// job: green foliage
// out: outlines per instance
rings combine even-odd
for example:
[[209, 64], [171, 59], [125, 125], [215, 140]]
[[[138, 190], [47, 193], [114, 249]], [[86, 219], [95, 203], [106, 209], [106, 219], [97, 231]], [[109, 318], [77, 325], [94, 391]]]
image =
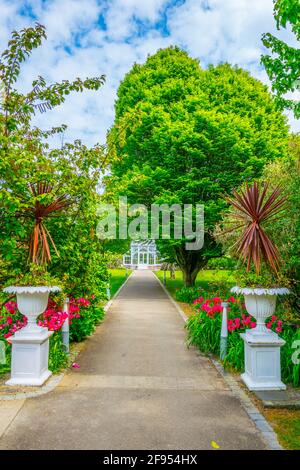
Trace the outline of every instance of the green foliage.
[[[266, 69], [268, 75], [272, 83], [272, 89], [276, 95], [277, 102], [280, 108], [285, 108], [292, 109], [296, 117], [300, 117], [300, 103], [284, 97], [287, 92], [294, 91], [300, 87], [300, 50], [290, 46], [269, 33], [263, 35], [262, 40], [265, 47], [268, 48], [272, 55], [263, 55], [261, 60]], [[284, 28], [290, 26], [296, 37], [296, 41], [300, 39], [300, 5], [299, 0], [274, 0], [274, 14], [277, 25], [277, 29]]]
[[221, 316], [215, 316], [214, 318], [210, 318], [204, 313], [200, 312], [191, 316], [188, 320], [186, 326], [188, 333], [187, 340], [187, 344], [190, 345], [192, 344], [198, 347], [200, 351], [206, 354], [211, 354], [220, 355], [220, 342], [221, 320]]
[[[197, 296], [202, 295], [208, 298], [211, 297], [218, 296], [223, 297], [227, 295], [231, 287], [236, 284], [234, 273], [224, 270], [217, 271], [209, 270], [200, 270], [197, 277], [196, 282], [196, 287], [198, 288], [198, 292]], [[176, 293], [184, 287], [183, 276], [181, 271], [175, 271], [175, 279], [171, 279], [167, 278], [166, 288], [167, 288], [174, 298], [176, 298]], [[160, 280], [163, 281], [163, 271], [156, 271], [155, 273]]]
[[234, 258], [229, 256], [223, 255], [225, 256], [210, 259], [207, 264], [207, 269], [218, 270], [231, 270], [236, 268], [236, 260], [232, 259]]
[[[63, 286], [61, 281], [57, 278], [53, 277], [45, 268], [46, 267], [34, 264], [31, 264], [27, 273], [21, 274], [18, 278], [14, 280], [17, 286], [59, 286], [63, 291]], [[6, 284], [11, 285], [12, 280], [10, 279]]]
[[[237, 282], [243, 286], [253, 286], [258, 285], [266, 287], [279, 286], [286, 286], [292, 289], [292, 295], [291, 299], [295, 310], [294, 315], [300, 311], [299, 299], [300, 293], [300, 258], [299, 254], [300, 234], [300, 199], [299, 195], [300, 175], [300, 145], [299, 135], [291, 135], [289, 141], [289, 150], [288, 155], [267, 164], [264, 169], [260, 180], [269, 184], [270, 191], [279, 185], [282, 189], [282, 194], [286, 197], [287, 202], [281, 214], [265, 225], [266, 232], [270, 238], [276, 242], [280, 257], [280, 269], [277, 275], [271, 274], [263, 263], [261, 275], [255, 274], [252, 269], [248, 274], [241, 266], [238, 262], [236, 273]], [[235, 257], [236, 253], [236, 248], [235, 244], [236, 240], [240, 234], [240, 228], [232, 231], [235, 221], [233, 220], [231, 210], [223, 212], [223, 217], [219, 225], [215, 231], [215, 236], [222, 245], [225, 252]]]
[[95, 305], [93, 305], [86, 308], [82, 308], [80, 311], [80, 318], [73, 318], [70, 327], [70, 341], [80, 342], [92, 334], [95, 330], [96, 326], [100, 323], [104, 316], [104, 311], [102, 307]]
[[180, 301], [181, 302], [189, 303], [189, 304], [193, 302], [193, 300], [197, 298], [198, 295], [199, 297], [199, 287], [184, 287], [179, 290], [176, 291], [175, 296], [176, 300]]
[[[295, 326], [291, 326], [286, 328], [285, 328], [280, 336], [286, 341], [286, 344], [282, 347], [281, 352], [281, 364], [282, 376], [283, 380], [296, 386], [300, 386], [300, 364], [293, 364], [292, 357], [295, 352], [295, 341], [300, 341], [300, 328], [295, 328]], [[299, 342], [297, 345], [299, 349]]]
[[68, 362], [68, 357], [63, 347], [62, 342], [61, 335], [61, 331], [55, 331], [50, 338], [49, 351], [49, 370], [54, 373], [67, 366]]
[[108, 146], [113, 157], [112, 174], [107, 180], [107, 195], [116, 200], [117, 196], [127, 194], [129, 203], [142, 203], [149, 207], [151, 203], [205, 204], [205, 244], [202, 250], [188, 252], [185, 248], [185, 240], [160, 240], [158, 246], [162, 256], [177, 263], [184, 272], [186, 285], [193, 285], [200, 268], [204, 267], [209, 259], [222, 254], [212, 235], [212, 231], [219, 220], [221, 211], [226, 207], [223, 196], [235, 187], [260, 175], [266, 163], [287, 154], [287, 131], [286, 120], [280, 112], [276, 111], [274, 102], [265, 86], [242, 69], [225, 64], [203, 70], [197, 61], [178, 48], [171, 47], [160, 51], [148, 58], [144, 65], [135, 65], [125, 77], [118, 90], [115, 122], [108, 138]]
[[6, 362], [2, 364], [0, 364], [0, 376], [9, 372], [11, 368], [11, 345], [1, 337], [0, 336], [0, 340], [4, 342], [5, 346], [5, 352]]
[[299, 297], [300, 299], [300, 254], [299, 250], [300, 242], [300, 195], [299, 191], [300, 183], [300, 135], [292, 135], [289, 144], [289, 157], [278, 160], [266, 166], [263, 175], [263, 179], [267, 180], [271, 186], [273, 185], [280, 184], [287, 199], [288, 203], [284, 211], [278, 219], [273, 221], [268, 230], [270, 234], [276, 242], [281, 256], [281, 269], [282, 273], [288, 280], [293, 293], [293, 303], [299, 314], [300, 310]]

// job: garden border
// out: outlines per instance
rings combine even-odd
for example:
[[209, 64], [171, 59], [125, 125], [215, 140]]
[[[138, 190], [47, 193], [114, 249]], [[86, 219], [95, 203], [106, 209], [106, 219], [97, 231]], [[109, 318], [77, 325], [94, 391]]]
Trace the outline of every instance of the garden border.
[[[283, 450], [283, 447], [279, 444], [277, 436], [272, 427], [254, 404], [250, 398], [242, 388], [239, 383], [234, 377], [234, 376], [225, 370], [220, 362], [210, 357], [209, 358], [212, 363], [223, 378], [235, 397], [239, 400], [242, 406], [256, 427], [260, 432], [271, 450]], [[173, 298], [167, 289], [158, 277], [151, 271], [155, 277], [185, 323], [187, 322], [188, 318], [184, 312], [178, 304]]]
[[[48, 393], [54, 390], [64, 377], [67, 372], [70, 368], [69, 365], [63, 372], [51, 376], [44, 385], [33, 391], [23, 392], [19, 392], [8, 394], [0, 394], [0, 401], [4, 401], [23, 400], [29, 398], [34, 398]], [[123, 283], [118, 289], [110, 300], [104, 305], [103, 309], [106, 314], [111, 306], [113, 302], [119, 294], [133, 273], [133, 270], [127, 277]], [[76, 349], [73, 354], [73, 358], [71, 352], [70, 356], [72, 357], [71, 361], [72, 363], [76, 358], [82, 351], [86, 345], [87, 338], [78, 344]]]

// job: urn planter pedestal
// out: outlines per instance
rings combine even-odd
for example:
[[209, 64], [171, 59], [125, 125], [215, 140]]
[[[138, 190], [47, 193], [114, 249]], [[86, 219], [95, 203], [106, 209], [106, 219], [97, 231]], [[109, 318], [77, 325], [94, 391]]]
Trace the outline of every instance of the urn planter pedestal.
[[250, 391], [275, 390], [283, 390], [287, 388], [281, 380], [280, 359], [280, 349], [286, 342], [280, 338], [268, 337], [268, 335], [262, 336], [260, 338], [251, 336], [251, 334], [244, 333], [240, 334], [244, 342], [245, 372], [240, 376]]
[[12, 343], [12, 354], [11, 377], [6, 383], [8, 385], [17, 385], [40, 386], [50, 377], [51, 373], [48, 369], [49, 339], [53, 332], [49, 331], [45, 328], [37, 325], [36, 318], [46, 310], [50, 292], [60, 291], [59, 287], [54, 287], [40, 286], [36, 287], [30, 286], [11, 286], [3, 290], [7, 293], [15, 293], [17, 297], [18, 310], [27, 317], [28, 321], [27, 325], [23, 328], [15, 333], [10, 339]]
[[287, 388], [281, 380], [280, 355], [280, 348], [286, 343], [277, 334], [266, 327], [264, 320], [274, 314], [276, 306], [276, 299], [277, 295], [289, 294], [289, 290], [285, 288], [264, 289], [256, 288], [241, 288], [237, 286], [230, 290], [237, 294], [244, 294], [246, 311], [258, 321], [256, 327], [240, 335], [244, 342], [245, 372], [240, 376], [250, 391], [275, 390], [283, 390]]

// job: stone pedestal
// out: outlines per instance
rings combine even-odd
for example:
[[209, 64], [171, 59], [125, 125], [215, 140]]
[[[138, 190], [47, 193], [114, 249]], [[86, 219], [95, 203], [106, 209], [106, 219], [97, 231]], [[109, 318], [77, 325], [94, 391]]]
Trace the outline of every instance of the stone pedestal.
[[242, 333], [241, 336], [244, 341], [245, 355], [245, 372], [240, 376], [249, 390], [283, 390], [287, 388], [281, 380], [280, 359], [280, 349], [285, 343], [276, 333], [269, 331], [268, 333], [262, 334], [250, 334], [252, 332]]
[[43, 384], [52, 374], [48, 369], [49, 338], [53, 333], [53, 331], [49, 331], [45, 328], [37, 327], [36, 331], [33, 333], [25, 328], [16, 333], [11, 339], [12, 345], [12, 355], [11, 378], [5, 383], [8, 385], [39, 386]]

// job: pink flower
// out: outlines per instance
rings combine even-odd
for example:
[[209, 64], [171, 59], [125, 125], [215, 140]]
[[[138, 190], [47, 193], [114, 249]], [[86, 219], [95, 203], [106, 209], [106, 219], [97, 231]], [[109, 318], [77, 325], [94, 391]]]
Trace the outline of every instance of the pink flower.
[[204, 299], [202, 296], [198, 298], [193, 301], [193, 305], [194, 304], [202, 303], [204, 300]]
[[13, 335], [9, 332], [4, 334], [4, 338], [8, 338], [12, 336]]
[[6, 321], [7, 325], [9, 325], [13, 323], [13, 321], [12, 317], [7, 317]]
[[251, 322], [250, 324], [250, 328], [255, 328], [256, 326], [256, 322]]
[[280, 327], [276, 327], [275, 331], [278, 333], [281, 333], [282, 332], [282, 328]]
[[207, 303], [203, 303], [201, 307], [203, 311], [209, 312], [210, 311], [210, 307]]
[[15, 314], [17, 307], [17, 303], [13, 301], [11, 301], [4, 304], [4, 305], [7, 311], [11, 314]]
[[236, 302], [236, 299], [232, 296], [230, 296], [227, 301], [228, 302], [232, 302], [232, 303]]
[[73, 362], [72, 367], [78, 369], [80, 368], [80, 366], [77, 362]]
[[246, 326], [250, 325], [251, 321], [251, 316], [249, 316], [243, 315], [243, 325]]
[[277, 318], [275, 315], [272, 315], [271, 320], [273, 322], [275, 322]]
[[211, 308], [212, 312], [221, 312], [223, 311], [223, 307], [222, 309], [221, 305], [217, 304], [215, 305]]

